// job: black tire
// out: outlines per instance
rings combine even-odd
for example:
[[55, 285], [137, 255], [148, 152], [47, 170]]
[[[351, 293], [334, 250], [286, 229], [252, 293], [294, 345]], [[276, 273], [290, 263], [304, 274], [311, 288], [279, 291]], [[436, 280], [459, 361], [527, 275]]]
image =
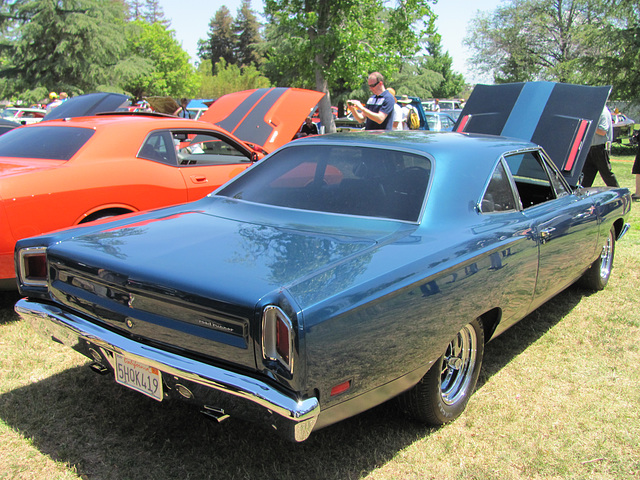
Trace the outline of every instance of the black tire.
[[609, 280], [613, 266], [615, 250], [615, 230], [612, 228], [602, 248], [600, 256], [598, 258], [583, 275], [580, 280], [580, 284], [584, 287], [591, 290], [599, 291], [605, 288]]
[[484, 332], [480, 319], [476, 319], [462, 328], [451, 342], [444, 353], [432, 366], [419, 383], [399, 398], [403, 409], [413, 418], [430, 426], [439, 426], [454, 420], [464, 411], [470, 396], [475, 388], [481, 367], [484, 351]]

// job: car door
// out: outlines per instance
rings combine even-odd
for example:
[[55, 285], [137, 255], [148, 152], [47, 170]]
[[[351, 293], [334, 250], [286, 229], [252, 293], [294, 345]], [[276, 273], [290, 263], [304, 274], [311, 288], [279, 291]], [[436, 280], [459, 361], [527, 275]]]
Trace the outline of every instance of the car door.
[[175, 147], [176, 163], [184, 180], [187, 189], [188, 201], [200, 199], [239, 174], [252, 164], [253, 155], [250, 151], [221, 134], [216, 132], [196, 132], [174, 131], [172, 136]]
[[597, 216], [595, 207], [589, 196], [574, 194], [558, 172], [539, 150], [534, 150], [510, 155], [505, 158], [517, 189], [522, 207], [523, 214], [532, 222], [538, 242], [539, 260], [532, 309], [537, 307], [549, 298], [573, 282], [593, 259], [597, 243]]

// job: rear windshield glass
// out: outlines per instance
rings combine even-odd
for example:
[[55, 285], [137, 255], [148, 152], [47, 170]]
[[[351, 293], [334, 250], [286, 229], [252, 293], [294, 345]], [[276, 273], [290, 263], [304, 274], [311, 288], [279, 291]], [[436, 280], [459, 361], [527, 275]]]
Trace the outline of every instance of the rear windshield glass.
[[299, 145], [285, 148], [259, 163], [219, 192], [220, 195], [258, 203], [308, 210], [413, 221], [418, 221], [424, 202], [429, 181], [431, 166], [429, 159], [412, 153], [357, 146], [331, 145]]
[[11, 130], [0, 137], [0, 157], [11, 157], [62, 160], [69, 160], [88, 140], [93, 134], [95, 130], [84, 128], [68, 127], [38, 126]]

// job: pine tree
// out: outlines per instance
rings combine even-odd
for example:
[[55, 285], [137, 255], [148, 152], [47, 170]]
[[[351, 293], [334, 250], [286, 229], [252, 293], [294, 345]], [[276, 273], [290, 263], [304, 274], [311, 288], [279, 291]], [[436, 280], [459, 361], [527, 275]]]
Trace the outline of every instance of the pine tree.
[[237, 63], [242, 66], [247, 66], [251, 65], [258, 66], [261, 62], [261, 58], [258, 52], [258, 46], [262, 41], [260, 33], [260, 26], [254, 13], [251, 8], [251, 0], [243, 0], [241, 6], [238, 10], [237, 16], [234, 25], [234, 31], [237, 43], [236, 50], [236, 55]]

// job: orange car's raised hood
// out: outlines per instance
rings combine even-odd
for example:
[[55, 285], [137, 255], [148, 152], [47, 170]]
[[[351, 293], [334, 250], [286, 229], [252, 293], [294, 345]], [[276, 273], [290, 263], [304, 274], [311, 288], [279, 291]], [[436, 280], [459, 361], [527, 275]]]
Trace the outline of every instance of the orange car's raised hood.
[[199, 120], [210, 122], [234, 135], [243, 141], [259, 146], [269, 153], [292, 140], [306, 118], [324, 95], [320, 92], [294, 88], [265, 88], [238, 92], [225, 95], [214, 102]]

